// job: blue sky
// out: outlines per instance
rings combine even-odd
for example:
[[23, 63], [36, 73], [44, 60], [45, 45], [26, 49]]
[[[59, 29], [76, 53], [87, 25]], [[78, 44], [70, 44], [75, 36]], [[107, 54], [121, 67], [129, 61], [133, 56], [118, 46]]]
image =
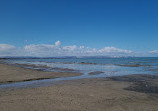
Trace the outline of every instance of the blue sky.
[[82, 46], [87, 47], [98, 50], [104, 49], [104, 47], [113, 47], [118, 49], [129, 50], [136, 53], [148, 55], [147, 52], [154, 52], [154, 56], [158, 56], [158, 1], [156, 0], [0, 0], [0, 43], [3, 47], [3, 52], [0, 52], [2, 56], [4, 52], [4, 44], [12, 45], [18, 50], [23, 48], [34, 44], [38, 45], [43, 44], [48, 45], [52, 45], [58, 40], [62, 43], [62, 47], [67, 46], [74, 46], [74, 45], [78, 47]]

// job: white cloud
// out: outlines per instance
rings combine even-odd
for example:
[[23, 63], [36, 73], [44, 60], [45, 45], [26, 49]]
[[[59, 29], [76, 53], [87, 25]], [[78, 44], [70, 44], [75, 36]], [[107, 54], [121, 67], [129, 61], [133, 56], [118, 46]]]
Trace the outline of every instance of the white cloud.
[[59, 52], [60, 48], [61, 47], [56, 47], [60, 44], [51, 45], [47, 44], [40, 44], [36, 45], [33, 44], [29, 45], [28, 45], [24, 47], [24, 50], [27, 55], [34, 56], [53, 56], [53, 55], [57, 56]]
[[1, 56], [5, 56], [14, 55], [16, 50], [16, 47], [12, 45], [6, 44], [0, 44], [0, 54]]
[[0, 44], [0, 52], [6, 52], [11, 51], [15, 49], [15, 46], [6, 44]]
[[54, 45], [42, 44], [37, 45], [31, 44], [32, 45], [28, 45], [23, 48], [27, 51], [35, 52], [38, 51], [47, 51], [53, 49], [54, 49], [55, 46]]
[[86, 48], [83, 46], [78, 47], [81, 49], [82, 49]]
[[55, 44], [55, 46], [60, 46], [61, 44], [61, 42], [60, 41], [56, 41]]
[[88, 48], [90, 47], [80, 46], [73, 45], [69, 46], [62, 46], [60, 41], [58, 41], [54, 43], [56, 44], [33, 44], [27, 45], [23, 48], [16, 48], [15, 46], [6, 44], [0, 44], [0, 55], [20, 56], [39, 56], [43, 57], [43, 56], [47, 57], [58, 56], [100, 56], [98, 55], [107, 56], [121, 56], [128, 55], [132, 53], [132, 51], [123, 49], [121, 49], [113, 47], [105, 47], [102, 49]]
[[154, 51], [149, 51], [149, 53], [153, 53], [158, 54], [158, 50], [152, 50]]
[[125, 54], [129, 53], [133, 53], [131, 52], [133, 51], [121, 49], [113, 47], [104, 47], [104, 48], [99, 50], [100, 53], [127, 53]]
[[74, 45], [72, 46], [65, 46], [61, 49], [69, 51], [73, 51], [78, 48], [76, 47], [78, 46]]

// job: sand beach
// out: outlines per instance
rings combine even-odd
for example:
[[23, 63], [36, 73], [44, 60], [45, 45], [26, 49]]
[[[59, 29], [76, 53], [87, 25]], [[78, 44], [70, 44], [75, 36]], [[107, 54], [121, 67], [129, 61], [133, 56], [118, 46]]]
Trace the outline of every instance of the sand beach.
[[[156, 76], [136, 74], [135, 75], [131, 75], [119, 77], [99, 78], [74, 80], [64, 81], [64, 83], [60, 84], [51, 85], [42, 87], [38, 87], [16, 88], [12, 88], [0, 89], [0, 107], [1, 111], [158, 111], [158, 77]], [[12, 66], [4, 64], [0, 64], [0, 81], [1, 85], [7, 83], [12, 83], [20, 81], [25, 81], [29, 80], [32, 81], [36, 79], [53, 78], [64, 76], [72, 76], [76, 74], [67, 73], [47, 72], [21, 68], [20, 67]], [[80, 73], [76, 73], [77, 76]]]

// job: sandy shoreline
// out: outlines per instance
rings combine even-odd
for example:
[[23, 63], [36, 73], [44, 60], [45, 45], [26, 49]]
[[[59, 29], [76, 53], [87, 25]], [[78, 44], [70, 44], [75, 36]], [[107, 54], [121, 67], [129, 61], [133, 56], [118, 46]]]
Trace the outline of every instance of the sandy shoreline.
[[[1, 111], [157, 111], [158, 107], [158, 77], [149, 75], [142, 75], [137, 75], [119, 76], [117, 77], [88, 79], [72, 80], [64, 82], [64, 84], [58, 84], [49, 86], [32, 88], [7, 89], [0, 89], [0, 107]], [[47, 78], [47, 77], [52, 78], [57, 77], [70, 76], [75, 75], [70, 73], [56, 73], [39, 71], [21, 68], [13, 66], [9, 66], [4, 64], [0, 64], [0, 82], [5, 83], [9, 81], [15, 82], [16, 81], [23, 81], [28, 79]]]
[[4, 64], [0, 63], [0, 83], [8, 83], [15, 82], [30, 81], [35, 80], [48, 79], [62, 77], [69, 77], [73, 76], [82, 75], [79, 73], [71, 72], [67, 73], [69, 72], [51, 72], [41, 71], [30, 69], [29, 69], [18, 67], [11, 65]]

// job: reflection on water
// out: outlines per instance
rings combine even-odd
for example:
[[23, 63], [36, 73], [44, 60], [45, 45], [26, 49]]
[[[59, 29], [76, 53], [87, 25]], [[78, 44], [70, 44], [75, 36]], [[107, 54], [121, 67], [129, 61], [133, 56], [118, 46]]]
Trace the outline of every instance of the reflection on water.
[[78, 58], [71, 58], [67, 59], [13, 59], [5, 60], [5, 62], [18, 65], [20, 64], [22, 66], [26, 68], [30, 68], [39, 70], [48, 71], [67, 72], [80, 72], [84, 74], [80, 76], [70, 77], [65, 77], [53, 79], [37, 80], [33, 81], [21, 82], [6, 84], [1, 84], [0, 87], [21, 87], [40, 86], [47, 85], [51, 83], [51, 85], [53, 81], [69, 80], [85, 78], [90, 78], [116, 76], [126, 75], [133, 74], [157, 74], [158, 64], [158, 58]]

